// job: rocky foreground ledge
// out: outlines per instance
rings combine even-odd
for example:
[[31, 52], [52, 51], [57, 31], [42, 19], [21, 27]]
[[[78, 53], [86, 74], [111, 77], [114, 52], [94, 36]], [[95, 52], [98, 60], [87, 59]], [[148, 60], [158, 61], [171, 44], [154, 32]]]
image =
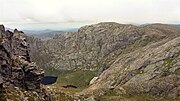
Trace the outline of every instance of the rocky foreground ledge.
[[40, 89], [40, 85], [41, 79], [44, 75], [44, 71], [38, 68], [35, 63], [31, 62], [31, 60], [29, 54], [29, 46], [26, 41], [26, 37], [24, 33], [21, 31], [19, 31], [16, 29], [12, 32], [4, 29], [6, 28], [2, 25], [0, 25], [0, 73], [1, 83], [3, 83], [4, 90], [6, 88], [15, 88], [33, 91]]

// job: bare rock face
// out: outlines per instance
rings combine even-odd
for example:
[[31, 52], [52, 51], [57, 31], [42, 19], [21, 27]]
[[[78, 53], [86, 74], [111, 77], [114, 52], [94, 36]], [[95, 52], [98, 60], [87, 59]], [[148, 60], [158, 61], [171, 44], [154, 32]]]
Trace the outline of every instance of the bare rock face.
[[30, 56], [29, 53], [29, 46], [26, 41], [26, 37], [24, 33], [15, 29], [14, 32], [6, 31], [3, 25], [0, 25], [0, 74], [7, 85], [11, 85], [23, 88], [27, 90], [29, 90], [38, 89], [40, 86], [40, 81], [44, 74], [44, 71], [39, 69], [36, 65], [35, 63], [31, 62]]
[[[68, 32], [63, 35], [58, 35], [56, 36], [52, 39], [45, 41], [42, 42], [38, 41], [32, 42], [31, 40], [35, 40], [34, 38], [30, 38], [31, 51], [32, 60], [37, 62], [37, 64], [43, 67], [59, 69], [67, 70], [78, 69], [99, 70], [100, 72], [103, 71], [109, 67], [116, 59], [118, 55], [132, 51], [137, 49], [140, 47], [146, 46], [147, 44], [158, 41], [171, 35], [177, 34], [175, 32], [163, 33], [163, 30], [159, 28], [159, 29], [151, 25], [152, 26], [146, 26], [140, 27], [132, 25], [128, 25], [120, 24], [112, 22], [108, 22], [104, 23], [99, 23], [97, 24], [84, 26], [79, 29], [78, 32]], [[166, 28], [167, 29], [170, 27]]]
[[141, 26], [127, 25], [120, 24], [111, 22], [105, 22], [107, 23], [102, 23], [91, 25], [81, 27], [78, 32], [70, 33], [66, 33], [63, 35], [56, 36], [52, 39], [42, 42], [41, 47], [35, 47], [40, 50], [38, 52], [38, 58], [33, 59], [38, 61], [40, 57], [46, 61], [44, 62], [42, 61], [38, 63], [46, 66], [43, 66], [48, 68], [65, 69], [77, 69], [100, 70], [99, 74], [92, 81], [90, 87], [86, 89], [77, 95], [90, 95], [94, 96], [97, 95], [101, 96], [109, 92], [113, 92], [117, 95], [123, 96], [124, 95], [129, 96], [139, 94], [146, 94], [150, 96], [164, 98], [162, 97], [176, 98], [180, 98], [180, 34], [180, 30], [174, 26], [163, 24], [153, 24]]
[[177, 99], [175, 98], [180, 98], [180, 37], [177, 33], [177, 35], [174, 39], [170, 37], [151, 44], [126, 54], [123, 54], [119, 55], [115, 62], [111, 65], [109, 69], [105, 70], [91, 86], [87, 89], [80, 93], [81, 96], [81, 94], [88, 95], [90, 94], [95, 95], [103, 95], [108, 92], [116, 92], [117, 95], [121, 95], [132, 96], [139, 94], [146, 94], [150, 96], [153, 96], [161, 98], [166, 97], [172, 98]]

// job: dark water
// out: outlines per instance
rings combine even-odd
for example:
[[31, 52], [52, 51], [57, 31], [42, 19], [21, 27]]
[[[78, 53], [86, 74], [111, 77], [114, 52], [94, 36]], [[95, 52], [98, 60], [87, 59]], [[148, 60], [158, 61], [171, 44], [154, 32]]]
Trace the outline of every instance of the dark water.
[[41, 83], [45, 85], [49, 85], [55, 83], [57, 79], [57, 77], [53, 76], [44, 76], [44, 77], [41, 82]]

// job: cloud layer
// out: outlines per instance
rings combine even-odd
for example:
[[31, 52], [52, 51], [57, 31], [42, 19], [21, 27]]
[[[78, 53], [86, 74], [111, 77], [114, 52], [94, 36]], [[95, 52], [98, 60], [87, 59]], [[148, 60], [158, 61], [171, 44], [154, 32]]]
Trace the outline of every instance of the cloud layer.
[[47, 23], [70, 22], [91, 22], [110, 21], [114, 21], [124, 23], [151, 23], [155, 22], [168, 23], [180, 23], [180, 0], [0, 0], [0, 23]]

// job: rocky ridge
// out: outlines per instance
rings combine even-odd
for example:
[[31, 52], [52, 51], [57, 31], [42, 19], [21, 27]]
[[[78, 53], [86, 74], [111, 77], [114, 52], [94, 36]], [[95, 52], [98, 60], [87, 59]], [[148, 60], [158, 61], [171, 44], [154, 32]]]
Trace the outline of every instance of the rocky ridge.
[[[163, 30], [157, 34], [162, 34], [164, 38], [158, 41], [145, 46], [125, 54], [120, 54], [107, 70], [104, 71], [92, 84], [89, 88], [78, 94], [79, 95], [96, 95], [100, 96], [105, 95], [109, 92], [113, 92], [115, 96], [116, 95], [125, 96], [131, 97], [135, 95], [143, 96], [146, 95], [157, 98], [161, 99], [163, 98], [178, 99], [180, 98], [180, 36], [179, 29], [177, 29], [171, 26], [159, 25], [149, 25], [144, 28], [148, 28], [150, 27], [155, 29], [153, 29], [153, 33], [157, 33], [156, 30]], [[173, 29], [174, 30], [168, 28], [168, 30], [167, 27], [172, 27]]]
[[[141, 27], [132, 25], [125, 25], [112, 22], [109, 22], [105, 23], [101, 23], [92, 25], [88, 25], [80, 28], [77, 32], [68, 32], [63, 35], [57, 35], [52, 39], [45, 41], [32, 42], [31, 40], [39, 40], [36, 38], [29, 38], [30, 44], [32, 51], [36, 50], [37, 51], [31, 54], [33, 61], [36, 61], [38, 65], [39, 65], [46, 68], [53, 68], [63, 70], [74, 70], [79, 69], [96, 70], [103, 71], [103, 70], [108, 68], [116, 59], [118, 55], [130, 52], [139, 48], [168, 37], [173, 37], [179, 33], [179, 30], [173, 26], [165, 25], [161, 24], [157, 24], [142, 26]], [[158, 28], [157, 26], [162, 26]], [[39, 44], [37, 45], [32, 45], [34, 44]], [[43, 59], [43, 61], [40, 60]]]
[[27, 42], [25, 34], [21, 31], [18, 31], [16, 28], [13, 32], [6, 30], [5, 29], [3, 25], [0, 25], [0, 76], [3, 80], [5, 83], [5, 85], [13, 86], [14, 87], [19, 87], [28, 90], [40, 89], [40, 84], [42, 76], [43, 78], [44, 72], [44, 71], [38, 67], [37, 67], [35, 63], [31, 62], [30, 56], [29, 53], [29, 46]]
[[[112, 22], [107, 22], [105, 23], [100, 23], [81, 27], [77, 32], [69, 33], [69, 32], [62, 35], [57, 35], [52, 39], [45, 41], [41, 41], [38, 48], [35, 44], [32, 49], [37, 49], [39, 55], [34, 58], [33, 57], [33, 61], [38, 61], [40, 57], [44, 57], [45, 62], [41, 61], [38, 64], [44, 67], [49, 68], [53, 68], [62, 70], [74, 70], [81, 69], [99, 71], [97, 76], [92, 80], [90, 87], [86, 89], [83, 92], [76, 94], [85, 96], [90, 95], [94, 96], [95, 95], [101, 96], [111, 92], [116, 95], [121, 96], [131, 96], [139, 94], [146, 94], [150, 96], [162, 98], [166, 97], [175, 99], [180, 97], [180, 69], [179, 62], [180, 58], [179, 56], [180, 52], [179, 48], [180, 44], [180, 29], [176, 28], [175, 26], [163, 24], [152, 24], [141, 26], [128, 25], [120, 24]], [[33, 56], [35, 54], [30, 54]]]

